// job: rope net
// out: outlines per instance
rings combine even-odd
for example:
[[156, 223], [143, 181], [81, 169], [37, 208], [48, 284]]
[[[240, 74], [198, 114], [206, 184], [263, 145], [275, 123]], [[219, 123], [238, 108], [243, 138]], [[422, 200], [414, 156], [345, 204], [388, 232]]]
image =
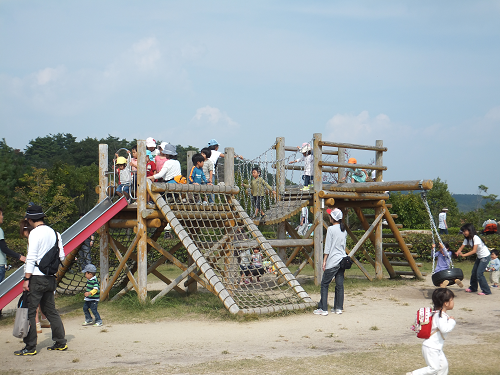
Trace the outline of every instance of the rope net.
[[[299, 309], [308, 306], [312, 301], [280, 259], [233, 195], [238, 191], [236, 187], [165, 184], [161, 184], [166, 191], [165, 197], [153, 191], [150, 193], [172, 228], [202, 272], [214, 294], [218, 295], [228, 309], [234, 313], [239, 311], [260, 313], [288, 309]], [[210, 204], [202, 204], [203, 197], [210, 193], [214, 202]]]

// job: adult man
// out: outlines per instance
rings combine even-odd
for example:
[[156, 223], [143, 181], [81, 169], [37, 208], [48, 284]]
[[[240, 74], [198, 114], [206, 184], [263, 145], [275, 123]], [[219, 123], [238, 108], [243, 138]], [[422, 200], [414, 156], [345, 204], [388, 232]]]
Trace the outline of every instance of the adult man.
[[37, 266], [45, 254], [53, 247], [57, 240], [59, 251], [59, 259], [64, 260], [64, 252], [60, 234], [55, 231], [44, 223], [43, 219], [45, 216], [40, 206], [32, 205], [27, 210], [25, 218], [34, 229], [30, 232], [28, 252], [26, 261], [25, 276], [23, 286], [23, 291], [28, 291], [28, 318], [30, 322], [30, 329], [27, 336], [23, 340], [26, 346], [22, 349], [13, 353], [16, 355], [36, 355], [37, 335], [35, 317], [38, 304], [51, 325], [52, 338], [55, 342], [52, 346], [46, 348], [49, 350], [66, 350], [68, 347], [66, 343], [64, 326], [58, 313], [55, 307], [54, 294], [56, 287], [56, 279], [54, 275], [48, 276], [40, 271]]
[[438, 226], [440, 234], [448, 234], [448, 228], [446, 220], [446, 217], [448, 209], [444, 207], [439, 215], [439, 222]]

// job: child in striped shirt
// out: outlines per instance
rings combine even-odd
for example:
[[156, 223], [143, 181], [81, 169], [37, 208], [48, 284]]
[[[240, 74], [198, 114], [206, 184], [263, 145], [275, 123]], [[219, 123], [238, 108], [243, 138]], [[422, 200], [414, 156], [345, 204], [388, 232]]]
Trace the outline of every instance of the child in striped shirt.
[[[84, 304], [83, 309], [85, 316], [85, 322], [81, 325], [85, 326], [92, 325], [98, 327], [103, 325], [101, 318], [97, 310], [97, 308], [100, 296], [100, 292], [99, 283], [96, 276], [97, 268], [92, 264], [87, 264], [83, 271], [82, 271], [87, 279], [88, 280], [85, 288], [84, 299]], [[95, 324], [93, 324], [92, 318], [90, 310], [94, 316], [95, 320]]]

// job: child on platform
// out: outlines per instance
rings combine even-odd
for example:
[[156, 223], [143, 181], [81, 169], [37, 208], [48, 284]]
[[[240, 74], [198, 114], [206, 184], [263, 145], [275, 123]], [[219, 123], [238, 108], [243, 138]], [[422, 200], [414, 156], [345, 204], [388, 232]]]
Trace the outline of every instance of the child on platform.
[[296, 160], [290, 162], [289, 164], [300, 162], [304, 161], [304, 170], [302, 178], [304, 181], [304, 186], [302, 190], [307, 191], [312, 183], [313, 179], [313, 167], [314, 161], [312, 153], [312, 149], [309, 143], [305, 143], [299, 148], [303, 156]]
[[[346, 175], [342, 180], [342, 182], [344, 182], [350, 178], [350, 182], [353, 183], [358, 182], [366, 182], [366, 178], [368, 177], [366, 170], [357, 168], [351, 168], [347, 170]], [[356, 165], [357, 163], [357, 159], [353, 158], [349, 158], [347, 163]]]
[[271, 191], [276, 197], [276, 193], [268, 183], [260, 176], [261, 172], [259, 167], [254, 167], [252, 170], [252, 174], [253, 180], [248, 184], [243, 183], [242, 185], [246, 188], [250, 188], [252, 197], [252, 204], [255, 210], [255, 213], [253, 217], [255, 220], [258, 216], [260, 210], [263, 219], [265, 215], [263, 208], [263, 201], [266, 191]]
[[424, 359], [428, 366], [408, 373], [406, 375], [448, 374], [448, 363], [443, 350], [443, 345], [447, 334], [452, 331], [456, 324], [455, 318], [447, 315], [447, 311], [454, 309], [454, 294], [450, 289], [444, 288], [439, 288], [433, 291], [432, 298], [434, 308], [434, 312], [432, 322], [431, 337], [423, 341], [422, 351]]
[[177, 158], [176, 147], [171, 144], [167, 144], [162, 152], [167, 159], [163, 165], [162, 169], [158, 172], [156, 172], [153, 176], [149, 176], [148, 179], [152, 180], [152, 181], [160, 179], [168, 183], [177, 183], [174, 178], [181, 175], [181, 166]]
[[[95, 266], [92, 264], [87, 264], [83, 271], [82, 271], [87, 279], [84, 296], [85, 296], [83, 309], [85, 316], [85, 322], [81, 325], [85, 326], [92, 325], [98, 327], [103, 325], [101, 318], [97, 310], [100, 294], [99, 283], [95, 275], [97, 271]], [[94, 316], [95, 320], [95, 324], [94, 325], [91, 317], [90, 310]]]
[[[211, 150], [208, 148], [203, 148], [200, 153], [204, 158], [203, 171], [208, 182], [209, 183], [213, 184], [214, 182], [214, 166], [213, 162], [209, 159], [211, 155]], [[208, 203], [212, 203], [214, 202], [214, 194], [207, 194], [204, 201]], [[208, 198], [208, 202], [207, 201]]]
[[203, 156], [199, 153], [192, 155], [193, 165], [189, 174], [188, 177], [189, 184], [194, 184], [198, 185], [205, 184], [210, 184], [207, 180], [203, 171], [204, 160], [205, 160]]
[[116, 194], [120, 197], [124, 195], [127, 200], [130, 200], [130, 187], [132, 180], [131, 172], [130, 168], [127, 164], [127, 159], [124, 157], [118, 156], [118, 154], [115, 154], [116, 158], [116, 162], [117, 169], [116, 171], [119, 176], [118, 186], [116, 190]]
[[168, 143], [166, 142], [162, 142], [158, 147], [159, 154], [155, 156], [153, 155], [156, 168], [156, 173], [160, 171], [161, 171], [162, 168], [165, 162], [168, 160], [163, 153], [163, 149], [165, 148]]
[[496, 287], [497, 288], [499, 284], [500, 268], [500, 260], [498, 259], [499, 251], [497, 250], [491, 250], [491, 259], [489, 263], [488, 264], [486, 271], [490, 272], [490, 277], [492, 284], [493, 282], [492, 287]]

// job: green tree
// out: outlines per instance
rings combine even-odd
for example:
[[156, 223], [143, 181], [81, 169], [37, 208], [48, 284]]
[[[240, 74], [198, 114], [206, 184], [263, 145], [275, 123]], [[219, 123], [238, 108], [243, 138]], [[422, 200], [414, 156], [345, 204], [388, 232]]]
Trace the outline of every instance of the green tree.
[[72, 164], [74, 163], [73, 153], [76, 137], [75, 137], [68, 133], [59, 133], [55, 135], [50, 134], [44, 137], [38, 137], [34, 140], [31, 140], [25, 151], [27, 162], [31, 165], [40, 168], [49, 168], [56, 162], [62, 162]]
[[435, 223], [438, 223], [438, 215], [444, 207], [448, 208], [447, 221], [448, 227], [455, 227], [460, 225], [460, 215], [457, 203], [449, 191], [447, 183], [444, 181], [442, 181], [439, 177], [433, 180], [433, 188], [427, 192], [427, 200], [429, 204]]
[[404, 228], [411, 229], [430, 229], [429, 217], [419, 193], [411, 193], [405, 194], [398, 192], [390, 195], [389, 201], [387, 202], [393, 205], [391, 212], [396, 214], [399, 216], [395, 219], [395, 223], [402, 224]]

